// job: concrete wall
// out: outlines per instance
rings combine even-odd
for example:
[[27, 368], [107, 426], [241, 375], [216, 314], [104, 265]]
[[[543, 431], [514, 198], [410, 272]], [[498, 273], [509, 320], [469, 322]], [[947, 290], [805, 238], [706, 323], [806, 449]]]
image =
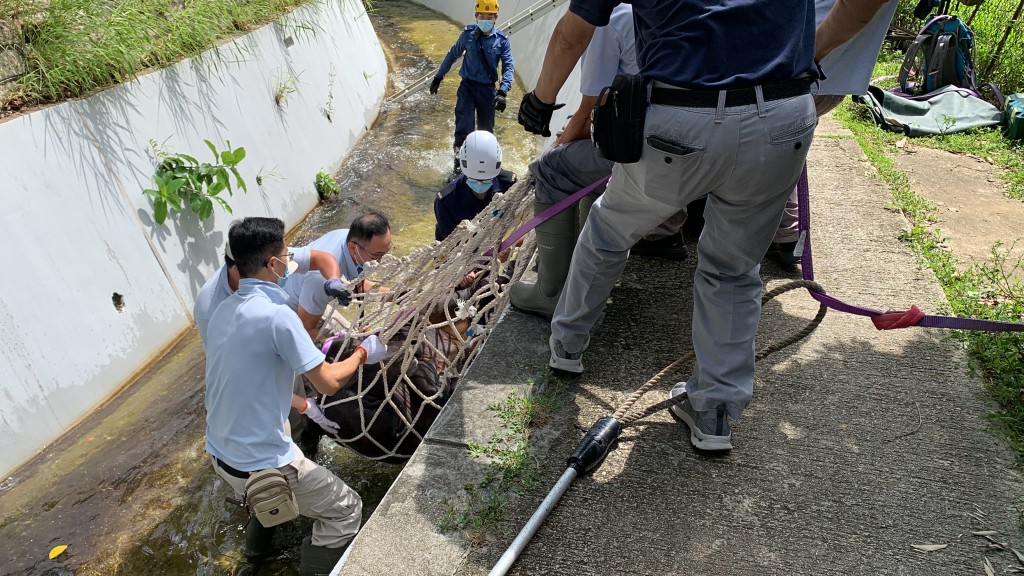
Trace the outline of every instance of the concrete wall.
[[[0, 222], [6, 272], [0, 276], [0, 375], [0, 436], [6, 443], [0, 454], [0, 472], [9, 472], [106, 399], [191, 324], [191, 306], [205, 279], [219, 267], [228, 225], [235, 216], [274, 215], [292, 227], [317, 204], [312, 178], [320, 168], [334, 169], [375, 119], [386, 88], [387, 67], [382, 50], [360, 0], [326, 0], [193, 59], [88, 97], [7, 119], [0, 124]], [[211, 156], [202, 139], [245, 147], [248, 155], [239, 168], [250, 189], [228, 198], [235, 215], [217, 209], [206, 223], [187, 212], [156, 226], [144, 188], [152, 187], [154, 166], [148, 152], [150, 138], [162, 143], [167, 150], [188, 153], [208, 162]], [[275, 84], [294, 78], [297, 89], [279, 108], [274, 101]], [[259, 171], [278, 174], [257, 185]], [[114, 307], [114, 293], [123, 297], [123, 307]], [[333, 122], [323, 113], [331, 100]]]

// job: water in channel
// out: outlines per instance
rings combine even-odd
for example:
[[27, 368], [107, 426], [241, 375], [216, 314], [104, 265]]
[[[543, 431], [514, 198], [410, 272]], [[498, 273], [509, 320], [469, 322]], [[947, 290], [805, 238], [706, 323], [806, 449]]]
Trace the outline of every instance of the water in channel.
[[[204, 450], [203, 354], [198, 334], [192, 331], [117, 396], [0, 484], [0, 575], [30, 574], [73, 575], [206, 575], [230, 573], [242, 555], [244, 514], [223, 502], [229, 491], [214, 475]], [[451, 174], [454, 99], [459, 80], [456, 67], [447, 77], [435, 97], [424, 91], [398, 104], [386, 106], [373, 127], [347, 158], [337, 174], [342, 193], [319, 206], [291, 235], [290, 245], [302, 245], [331, 230], [345, 227], [365, 209], [381, 210], [391, 218], [396, 253], [401, 255], [433, 239], [432, 199]], [[434, 69], [460, 32], [461, 25], [408, 0], [375, 0], [370, 16], [389, 61], [389, 94]], [[318, 460], [357, 490], [364, 501], [364, 519], [369, 517], [402, 467], [375, 463], [324, 440]], [[524, 133], [515, 122], [522, 86], [515, 86], [506, 111], [498, 114], [495, 131], [504, 150], [504, 166], [522, 176], [540, 141]], [[301, 518], [277, 533], [276, 540], [284, 552], [263, 574], [296, 574], [300, 539], [309, 532], [312, 522]], [[57, 545], [69, 546], [57, 559], [47, 559], [48, 552]]]

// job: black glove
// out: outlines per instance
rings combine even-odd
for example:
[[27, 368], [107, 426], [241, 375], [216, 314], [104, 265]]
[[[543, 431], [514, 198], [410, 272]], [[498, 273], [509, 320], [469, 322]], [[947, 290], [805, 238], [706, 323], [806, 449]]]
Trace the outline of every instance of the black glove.
[[338, 300], [341, 306], [347, 306], [350, 304], [352, 295], [350, 291], [344, 288], [342, 281], [339, 279], [329, 279], [324, 284], [324, 290], [327, 295]]
[[429, 94], [437, 94], [439, 86], [443, 77], [435, 76], [432, 81], [429, 88]]
[[528, 132], [541, 135], [547, 137], [551, 136], [549, 125], [553, 111], [562, 108], [566, 104], [547, 104], [540, 101], [535, 95], [533, 90], [524, 96], [519, 108], [518, 121]]
[[496, 113], [505, 111], [506, 107], [506, 99], [507, 93], [502, 90], [497, 90], [494, 103]]

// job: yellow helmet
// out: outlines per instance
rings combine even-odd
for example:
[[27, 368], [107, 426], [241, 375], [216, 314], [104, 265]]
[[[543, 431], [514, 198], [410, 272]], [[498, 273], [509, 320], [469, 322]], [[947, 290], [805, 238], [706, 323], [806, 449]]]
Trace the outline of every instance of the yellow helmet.
[[477, 13], [489, 13], [497, 14], [499, 10], [498, 4], [497, 0], [476, 0], [475, 11]]

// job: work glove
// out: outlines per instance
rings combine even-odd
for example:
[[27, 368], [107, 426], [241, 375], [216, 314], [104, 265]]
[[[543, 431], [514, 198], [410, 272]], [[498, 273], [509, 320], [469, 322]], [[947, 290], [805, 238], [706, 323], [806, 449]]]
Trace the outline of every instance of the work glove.
[[506, 107], [506, 99], [507, 93], [502, 90], [497, 90], [494, 102], [495, 110], [497, 112], [501, 112], [505, 111]]
[[350, 291], [343, 287], [343, 282], [339, 279], [330, 279], [325, 281], [324, 286], [325, 293], [330, 297], [338, 299], [341, 306], [347, 306], [350, 304], [352, 295]]
[[435, 76], [432, 81], [429, 88], [429, 94], [437, 94], [439, 86], [443, 78], [439, 76]]
[[305, 415], [318, 425], [326, 432], [330, 434], [335, 434], [340, 431], [340, 426], [331, 420], [327, 418], [315, 402], [308, 398], [305, 398], [306, 406], [300, 413]]
[[533, 90], [524, 96], [520, 106], [518, 117], [518, 121], [528, 132], [541, 135], [547, 137], [551, 136], [549, 125], [553, 111], [562, 108], [566, 104], [547, 104], [540, 101], [535, 95]]
[[379, 363], [385, 359], [387, 353], [387, 349], [386, 345], [382, 343], [376, 335], [369, 335], [356, 349], [362, 348], [366, 354], [365, 364], [374, 364]]

